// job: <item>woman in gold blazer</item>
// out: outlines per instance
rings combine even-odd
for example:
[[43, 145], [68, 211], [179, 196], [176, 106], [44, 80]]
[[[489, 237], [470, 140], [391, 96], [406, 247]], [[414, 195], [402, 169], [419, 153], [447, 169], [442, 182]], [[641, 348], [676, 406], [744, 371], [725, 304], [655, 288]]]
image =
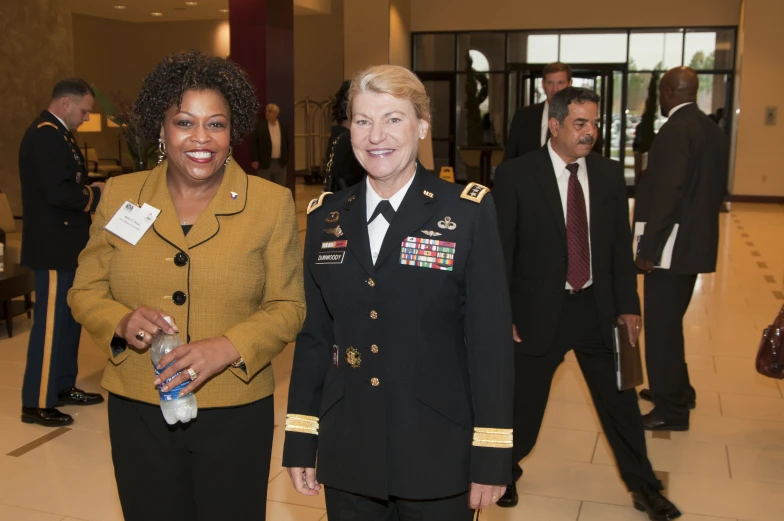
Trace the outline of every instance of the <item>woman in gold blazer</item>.
[[[109, 424], [116, 478], [125, 520], [264, 520], [273, 428], [273, 377], [271, 360], [295, 339], [304, 319], [304, 299], [298, 227], [290, 190], [246, 174], [230, 157], [230, 149], [253, 125], [258, 102], [240, 67], [225, 60], [193, 52], [168, 57], [145, 80], [135, 108], [141, 130], [149, 138], [159, 132], [160, 146], [167, 159], [151, 171], [112, 178], [107, 184], [93, 222], [89, 242], [80, 256], [76, 279], [68, 300], [74, 315], [109, 358], [102, 383], [109, 392]], [[104, 227], [127, 202], [140, 207], [146, 203], [161, 212], [135, 246]], [[186, 424], [167, 425], [161, 413], [156, 384], [172, 387], [188, 382], [181, 395], [194, 391], [199, 405], [199, 417]], [[185, 343], [161, 360], [159, 368], [172, 364], [156, 378], [147, 348], [160, 330], [177, 332]], [[174, 327], [164, 320], [171, 316]]]

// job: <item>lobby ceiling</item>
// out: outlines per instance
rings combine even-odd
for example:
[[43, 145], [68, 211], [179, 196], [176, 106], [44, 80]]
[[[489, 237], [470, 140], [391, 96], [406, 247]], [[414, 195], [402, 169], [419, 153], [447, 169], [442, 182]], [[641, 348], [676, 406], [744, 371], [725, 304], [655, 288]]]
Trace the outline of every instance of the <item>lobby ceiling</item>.
[[[155, 22], [228, 19], [229, 0], [196, 0], [189, 2], [182, 0], [71, 0], [71, 13], [81, 14], [129, 22]], [[294, 0], [294, 16], [326, 14], [330, 12], [331, 0]], [[117, 9], [113, 6], [124, 6], [124, 9]], [[161, 13], [157, 17], [151, 13]]]

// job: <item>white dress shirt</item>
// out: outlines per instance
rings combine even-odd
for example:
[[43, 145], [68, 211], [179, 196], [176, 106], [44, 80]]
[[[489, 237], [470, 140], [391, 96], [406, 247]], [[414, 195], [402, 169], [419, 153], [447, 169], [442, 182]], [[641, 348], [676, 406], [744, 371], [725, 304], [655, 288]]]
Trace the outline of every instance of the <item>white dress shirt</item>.
[[668, 114], [668, 118], [672, 117], [672, 115], [680, 109], [685, 106], [694, 103], [692, 102], [688, 102], [678, 105], [673, 108], [672, 108]]
[[69, 132], [70, 130], [66, 124], [63, 120], [53, 113], [49, 111], [52, 116], [54, 116]]
[[280, 125], [277, 120], [273, 123], [268, 122], [268, 125], [271, 142], [271, 159], [281, 159], [281, 136]]
[[[368, 226], [368, 233], [370, 249], [373, 263], [375, 265], [377, 259], [386, 233], [390, 225], [381, 213]], [[379, 202], [383, 200], [374, 190], [370, 184], [368, 175], [366, 178], [366, 221], [369, 220]], [[411, 185], [416, 174], [415, 173], [405, 186], [388, 199], [392, 207], [396, 212]]]
[[[567, 223], [567, 208], [568, 188], [569, 180], [571, 173], [566, 167], [567, 165], [559, 155], [554, 151], [550, 141], [547, 146], [554, 169], [562, 205], [564, 217], [564, 223]], [[589, 187], [586, 162], [584, 158], [581, 158], [576, 161], [579, 166], [577, 177], [584, 193], [586, 213], [589, 232], [589, 255], [591, 251], [590, 226], [590, 206]], [[592, 256], [588, 257], [591, 259], [590, 266], [590, 278], [583, 287], [586, 288], [593, 284], [593, 279]], [[570, 290], [575, 289], [567, 282], [564, 289]]]
[[541, 133], [540, 138], [541, 146], [545, 146], [547, 139], [547, 133], [549, 121], [549, 102], [545, 101], [544, 109], [542, 118], [541, 127]]

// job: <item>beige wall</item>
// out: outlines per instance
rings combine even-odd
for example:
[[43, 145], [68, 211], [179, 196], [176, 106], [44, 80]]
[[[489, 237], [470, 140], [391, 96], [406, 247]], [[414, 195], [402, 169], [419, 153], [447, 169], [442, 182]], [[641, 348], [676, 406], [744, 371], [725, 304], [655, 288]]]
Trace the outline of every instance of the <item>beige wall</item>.
[[[781, 29], [781, 23], [784, 18], [784, 2], [773, 0], [745, 0], [742, 64], [740, 70], [740, 98], [736, 122], [738, 131], [737, 140], [733, 193], [740, 195], [784, 196], [784, 172], [778, 164], [777, 152], [784, 141], [784, 107], [781, 103], [781, 86], [784, 82], [784, 67], [782, 63], [781, 49], [784, 45], [784, 34]], [[778, 106], [777, 126], [765, 126], [764, 121], [765, 109], [769, 106]]]
[[5, 120], [0, 127], [0, 190], [7, 194], [14, 215], [22, 215], [21, 194], [18, 166], [18, 154], [22, 136], [27, 128], [43, 109], [48, 106], [53, 85], [59, 80], [74, 74], [70, 0], [1, 0], [0, 5], [0, 62], [0, 112]]
[[[656, 27], [714, 25], [737, 25], [740, 0], [658, 0], [654, 3], [644, 2], [640, 0], [597, 0], [587, 3], [582, 0], [563, 0], [556, 2], [544, 2], [540, 0], [419, 0], [411, 2], [412, 13], [411, 30], [415, 32], [430, 31], [580, 28], [599, 27]], [[757, 0], [762, 3], [776, 3], [780, 0]]]
[[411, 4], [412, 0], [390, 0], [389, 13], [390, 36], [389, 49], [389, 63], [411, 68]]
[[390, 22], [389, 0], [344, 0], [344, 60], [344, 73], [349, 79], [355, 72], [371, 65], [389, 63]]

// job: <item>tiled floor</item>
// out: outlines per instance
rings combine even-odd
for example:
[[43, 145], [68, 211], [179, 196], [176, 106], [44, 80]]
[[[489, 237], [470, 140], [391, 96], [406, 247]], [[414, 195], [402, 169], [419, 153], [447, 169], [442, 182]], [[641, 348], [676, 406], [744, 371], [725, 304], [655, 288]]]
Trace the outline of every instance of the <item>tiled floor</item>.
[[[780, 239], [784, 223], [784, 206], [735, 204], [731, 214], [721, 214], [722, 242], [718, 274], [701, 277], [685, 323], [689, 368], [699, 399], [689, 432], [647, 438], [651, 460], [668, 485], [668, 493], [684, 512], [683, 521], [778, 521], [784, 518], [784, 384], [755, 374], [753, 360], [761, 331], [784, 302], [784, 248]], [[112, 472], [105, 406], [64, 409], [77, 419], [72, 429], [17, 458], [6, 455], [53, 431], [19, 422], [20, 392], [30, 321], [22, 317], [15, 319], [15, 337], [0, 340], [0, 521], [114, 521], [122, 519]], [[521, 496], [519, 507], [509, 510], [492, 507], [482, 514], [485, 521], [644, 521], [647, 517], [633, 509], [618, 475], [576, 362], [570, 357], [558, 371], [539, 441], [534, 453], [524, 462], [525, 474], [519, 485]], [[276, 426], [266, 519], [273, 521], [326, 521], [323, 497], [311, 498], [295, 494], [281, 465], [282, 429], [293, 350], [291, 346], [273, 362], [277, 383], [275, 399]], [[97, 391], [104, 362], [96, 347], [85, 337], [80, 354], [80, 386]], [[299, 186], [297, 205], [302, 239], [306, 223], [305, 204], [319, 188]]]

